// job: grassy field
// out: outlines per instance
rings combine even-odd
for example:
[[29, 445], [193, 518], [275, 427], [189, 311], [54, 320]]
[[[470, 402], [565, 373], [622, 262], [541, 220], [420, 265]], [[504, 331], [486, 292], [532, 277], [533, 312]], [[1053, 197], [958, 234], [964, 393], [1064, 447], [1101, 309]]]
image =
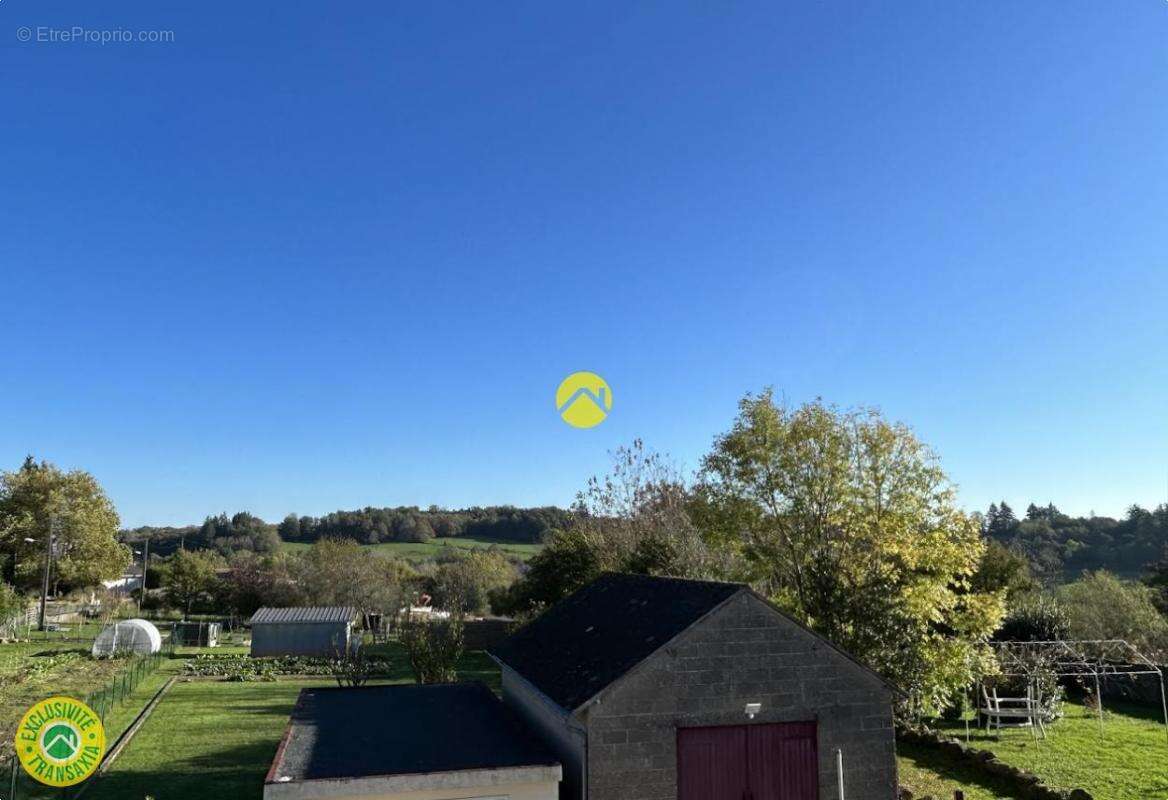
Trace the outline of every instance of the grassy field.
[[[1035, 745], [1031, 732], [1024, 729], [1004, 730], [999, 737], [975, 729], [969, 741], [974, 746], [992, 751], [1003, 761], [1040, 775], [1048, 785], [1063, 789], [1082, 788], [1091, 793], [1096, 800], [1168, 800], [1168, 738], [1157, 710], [1115, 703], [1108, 704], [1102, 736], [1095, 715], [1077, 703], [1067, 702], [1064, 707], [1067, 716], [1048, 727], [1048, 738]], [[952, 723], [947, 732], [964, 739], [964, 726]]]
[[[506, 541], [500, 541], [450, 537], [435, 539], [422, 543], [398, 542], [390, 542], [367, 546], [371, 552], [381, 555], [392, 555], [406, 560], [419, 561], [435, 558], [445, 552], [469, 550], [496, 547], [505, 553], [526, 560], [538, 553], [542, 546], [537, 544], [525, 544]], [[293, 551], [307, 549], [312, 545], [305, 543], [284, 542], [282, 547]]]
[[[209, 797], [236, 798], [256, 800], [261, 797], [263, 781], [301, 688], [336, 685], [329, 678], [305, 680], [282, 680], [270, 683], [180, 682], [173, 687], [107, 774], [86, 793], [87, 800], [122, 800], [150, 795], [164, 800], [204, 800]], [[482, 653], [469, 653], [463, 660], [458, 671], [463, 679], [481, 680], [498, 689], [498, 671]], [[403, 657], [392, 679], [377, 682], [398, 683], [412, 680]]]

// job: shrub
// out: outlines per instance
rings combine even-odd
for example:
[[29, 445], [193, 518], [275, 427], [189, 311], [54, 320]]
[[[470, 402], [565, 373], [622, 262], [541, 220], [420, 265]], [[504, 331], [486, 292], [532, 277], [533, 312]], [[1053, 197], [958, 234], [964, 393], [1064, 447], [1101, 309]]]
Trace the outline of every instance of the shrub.
[[1153, 602], [1154, 593], [1149, 587], [1133, 582], [1125, 581], [1108, 572], [1086, 573], [1077, 581], [1058, 589], [1057, 598], [1067, 610], [1070, 624], [1070, 634], [1077, 639], [1123, 639], [1139, 648], [1160, 652], [1168, 650], [1168, 624], [1159, 613]]
[[462, 621], [455, 619], [448, 620], [412, 621], [405, 624], [401, 631], [400, 638], [407, 651], [411, 668], [417, 682], [423, 684], [453, 682], [456, 678], [455, 666], [463, 651], [464, 631]]
[[[235, 681], [260, 680], [274, 680], [276, 676], [286, 675], [335, 676], [335, 659], [319, 657], [289, 656], [253, 658], [247, 655], [227, 654], [201, 654], [186, 662], [183, 670], [185, 675], [197, 677], [220, 677]], [[393, 661], [385, 657], [371, 655], [365, 657], [365, 666], [370, 676], [393, 676]]]
[[1056, 599], [1047, 595], [1034, 595], [1026, 597], [1011, 609], [994, 637], [997, 641], [1052, 641], [1069, 639], [1070, 634], [1070, 621], [1068, 613]]

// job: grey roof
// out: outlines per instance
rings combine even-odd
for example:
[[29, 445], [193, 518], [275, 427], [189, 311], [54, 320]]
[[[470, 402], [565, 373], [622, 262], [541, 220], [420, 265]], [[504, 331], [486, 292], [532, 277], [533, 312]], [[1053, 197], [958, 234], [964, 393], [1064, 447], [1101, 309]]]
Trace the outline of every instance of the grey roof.
[[488, 652], [520, 674], [564, 710], [572, 711], [600, 692], [687, 628], [734, 595], [748, 588], [739, 584], [609, 573], [564, 599]]
[[390, 685], [302, 689], [267, 778], [266, 783], [436, 773], [467, 770], [559, 765], [557, 759], [485, 685], [477, 683], [426, 685]]
[[282, 608], [264, 607], [256, 611], [250, 620], [250, 624], [275, 623], [289, 624], [302, 623], [337, 623], [352, 622], [357, 616], [357, 610], [353, 607], [286, 607]]

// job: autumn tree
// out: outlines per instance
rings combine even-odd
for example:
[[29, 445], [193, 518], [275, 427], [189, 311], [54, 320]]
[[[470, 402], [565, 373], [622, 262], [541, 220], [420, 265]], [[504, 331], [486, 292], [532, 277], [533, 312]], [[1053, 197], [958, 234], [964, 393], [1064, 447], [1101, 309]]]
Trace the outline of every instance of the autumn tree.
[[816, 401], [794, 409], [777, 404], [769, 391], [742, 399], [734, 426], [718, 439], [704, 463], [697, 514], [712, 544], [738, 552], [744, 561], [740, 577], [754, 584], [788, 613], [850, 651], [911, 693], [917, 708], [937, 712], [970, 677], [972, 669], [987, 654], [984, 644], [1003, 618], [1002, 592], [974, 592], [969, 585], [985, 552], [977, 522], [956, 508], [953, 489], [932, 452], [904, 425], [888, 422], [873, 410], [843, 411]]
[[229, 570], [225, 580], [219, 582], [218, 606], [242, 617], [249, 617], [262, 606], [286, 607], [296, 605], [301, 599], [301, 593], [295, 575], [295, 557], [280, 552], [269, 555], [259, 555], [246, 550], [233, 555], [229, 563]]
[[498, 601], [496, 611], [525, 616], [555, 602], [607, 571], [686, 577], [715, 577], [729, 573], [735, 554], [727, 549], [710, 549], [690, 514], [693, 498], [682, 474], [663, 456], [646, 448], [640, 439], [612, 453], [612, 468], [607, 474], [591, 478], [576, 499], [573, 518], [567, 529], [551, 532], [542, 550], [528, 562], [526, 574]]
[[395, 613], [401, 608], [405, 598], [404, 584], [412, 575], [410, 568], [395, 558], [375, 555], [352, 540], [324, 539], [314, 543], [294, 565], [293, 570], [304, 603], [311, 605], [355, 607], [362, 615]]
[[5, 579], [20, 588], [33, 588], [40, 584], [48, 536], [53, 535], [55, 541], [53, 567], [55, 581], [74, 587], [90, 586], [121, 575], [132, 559], [129, 548], [117, 541], [119, 519], [112, 503], [94, 477], [81, 469], [66, 472], [46, 461], [36, 462], [30, 455], [18, 471], [0, 473], [0, 552], [6, 554]]
[[639, 438], [629, 446], [621, 447], [611, 454], [612, 468], [605, 476], [592, 477], [576, 499], [572, 527], [603, 543], [603, 558], [613, 568], [639, 573], [698, 577], [715, 573], [714, 557], [691, 518], [689, 489], [679, 470], [663, 455], [645, 447]]

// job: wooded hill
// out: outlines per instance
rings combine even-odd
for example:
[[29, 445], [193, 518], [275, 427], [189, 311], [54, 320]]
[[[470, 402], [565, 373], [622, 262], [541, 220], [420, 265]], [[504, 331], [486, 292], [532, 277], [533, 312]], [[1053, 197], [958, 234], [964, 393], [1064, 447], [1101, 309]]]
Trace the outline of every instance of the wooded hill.
[[180, 527], [141, 527], [121, 531], [122, 541], [141, 541], [149, 536], [153, 551], [163, 556], [183, 547], [187, 549], [213, 549], [226, 554], [247, 550], [262, 553], [276, 551], [281, 541], [310, 543], [325, 538], [351, 539], [363, 544], [390, 542], [424, 542], [437, 537], [457, 537], [525, 543], [540, 543], [549, 530], [566, 526], [571, 517], [570, 512], [556, 507], [519, 508], [508, 506], [484, 507], [450, 510], [433, 506], [424, 510], [414, 507], [378, 508], [369, 507], [354, 511], [336, 511], [321, 517], [288, 515], [278, 524], [269, 523], [247, 512], [207, 517], [203, 524]]
[[1023, 518], [1019, 519], [1005, 501], [999, 504], [992, 504], [983, 518], [983, 530], [988, 536], [1027, 558], [1035, 575], [1049, 582], [1056, 582], [1085, 570], [1103, 569], [1130, 577], [1140, 576], [1155, 562], [1168, 555], [1168, 505], [1161, 505], [1150, 511], [1135, 505], [1130, 507], [1126, 517], [1120, 520], [1101, 516], [1075, 517], [1064, 514], [1051, 504], [1046, 506], [1029, 505]]
[[[239, 551], [274, 552], [282, 541], [311, 543], [323, 538], [351, 539], [366, 545], [387, 542], [424, 542], [434, 538], [457, 537], [525, 543], [540, 543], [551, 529], [566, 527], [572, 518], [569, 511], [555, 507], [520, 508], [507, 506], [451, 509], [400, 507], [338, 511], [319, 517], [289, 515], [278, 524], [269, 523], [247, 512], [209, 517], [201, 524], [182, 527], [143, 527], [122, 531], [122, 541], [140, 541], [149, 535], [152, 549], [162, 556], [180, 548], [213, 549], [226, 554]], [[1133, 505], [1124, 519], [1096, 516], [1072, 518], [1051, 505], [1030, 505], [1020, 519], [1006, 501], [992, 504], [981, 520], [984, 534], [1027, 558], [1034, 574], [1047, 582], [1059, 582], [1082, 571], [1103, 569], [1131, 577], [1142, 575], [1149, 566], [1168, 555], [1168, 504], [1149, 510]]]

